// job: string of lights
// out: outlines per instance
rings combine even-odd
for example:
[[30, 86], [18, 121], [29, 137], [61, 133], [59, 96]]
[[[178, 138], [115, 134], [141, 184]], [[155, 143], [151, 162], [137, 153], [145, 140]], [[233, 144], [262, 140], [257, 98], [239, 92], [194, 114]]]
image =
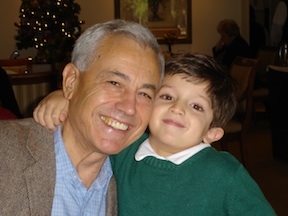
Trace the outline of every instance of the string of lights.
[[79, 4], [75, 3], [74, 0], [23, 0], [20, 9], [20, 22], [15, 23], [15, 25], [18, 29], [18, 35], [16, 36], [17, 44], [16, 44], [19, 50], [34, 47], [38, 50], [36, 58], [37, 61], [62, 61], [67, 58], [67, 54], [71, 51], [76, 40], [81, 32], [81, 26], [84, 22], [78, 19], [78, 15], [81, 9]]

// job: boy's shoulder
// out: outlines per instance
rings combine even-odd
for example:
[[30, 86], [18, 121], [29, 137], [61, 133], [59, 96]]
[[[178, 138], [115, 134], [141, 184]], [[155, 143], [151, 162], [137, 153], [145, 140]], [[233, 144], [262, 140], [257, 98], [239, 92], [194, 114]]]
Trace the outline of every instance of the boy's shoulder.
[[147, 139], [148, 139], [149, 135], [149, 134], [145, 132], [146, 133], [142, 134], [140, 138], [139, 138], [133, 143], [118, 154], [119, 155], [123, 154], [123, 155], [128, 153], [129, 152], [134, 151], [132, 152], [136, 152], [141, 144]]
[[198, 159], [208, 170], [208, 167], [212, 171], [216, 172], [220, 170], [223, 172], [229, 172], [229, 173], [233, 172], [237, 172], [239, 168], [243, 166], [233, 155], [225, 151], [219, 151], [212, 147], [208, 147], [199, 152], [197, 157], [199, 157]]
[[129, 146], [123, 150], [119, 153], [115, 155], [111, 155], [110, 158], [112, 164], [112, 168], [114, 166], [116, 161], [117, 161], [117, 165], [118, 164], [124, 161], [129, 161], [126, 159], [133, 157], [134, 159], [134, 156], [137, 151], [139, 147], [148, 137], [148, 133], [144, 133], [141, 137]]

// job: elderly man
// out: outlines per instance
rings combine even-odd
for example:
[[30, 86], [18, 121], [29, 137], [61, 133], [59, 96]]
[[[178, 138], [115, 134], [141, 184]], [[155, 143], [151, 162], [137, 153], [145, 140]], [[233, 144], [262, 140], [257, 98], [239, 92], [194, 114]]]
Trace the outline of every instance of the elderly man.
[[63, 69], [63, 90], [64, 96], [69, 102], [67, 117], [61, 127], [57, 127], [54, 133], [29, 119], [0, 122], [0, 175], [0, 215], [117, 215], [116, 190], [108, 155], [118, 153], [137, 139], [145, 130], [149, 120], [156, 91], [159, 87], [164, 66], [164, 60], [156, 40], [150, 32], [139, 24], [119, 20], [115, 20], [101, 24], [96, 24], [85, 31], [76, 42], [72, 55], [72, 61]]

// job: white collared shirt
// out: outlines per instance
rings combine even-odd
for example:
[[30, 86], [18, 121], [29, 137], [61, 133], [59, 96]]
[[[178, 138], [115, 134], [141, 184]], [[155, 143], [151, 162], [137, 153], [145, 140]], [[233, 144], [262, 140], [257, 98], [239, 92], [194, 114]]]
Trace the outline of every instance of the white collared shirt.
[[203, 142], [197, 145], [177, 153], [171, 155], [166, 157], [163, 157], [159, 155], [155, 152], [151, 146], [148, 138], [140, 145], [135, 155], [135, 160], [138, 161], [142, 160], [143, 159], [148, 156], [152, 156], [159, 159], [169, 161], [177, 165], [181, 164], [182, 163], [192, 156], [194, 155], [203, 149], [207, 147], [211, 147], [211, 145], [209, 144], [203, 143]]

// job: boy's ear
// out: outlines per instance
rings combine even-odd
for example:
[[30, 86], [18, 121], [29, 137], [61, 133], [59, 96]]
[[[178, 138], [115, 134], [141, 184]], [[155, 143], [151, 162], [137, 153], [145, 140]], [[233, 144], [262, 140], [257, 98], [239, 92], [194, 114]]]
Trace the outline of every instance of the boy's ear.
[[224, 130], [222, 128], [218, 127], [216, 127], [209, 129], [209, 130], [203, 140], [204, 143], [208, 143], [210, 144], [219, 140], [223, 137], [224, 133]]
[[68, 63], [63, 70], [62, 75], [63, 79], [62, 84], [62, 88], [64, 96], [67, 100], [70, 100], [72, 97], [77, 84], [77, 82], [79, 78], [79, 73], [80, 73], [78, 69], [74, 64], [70, 63]]

